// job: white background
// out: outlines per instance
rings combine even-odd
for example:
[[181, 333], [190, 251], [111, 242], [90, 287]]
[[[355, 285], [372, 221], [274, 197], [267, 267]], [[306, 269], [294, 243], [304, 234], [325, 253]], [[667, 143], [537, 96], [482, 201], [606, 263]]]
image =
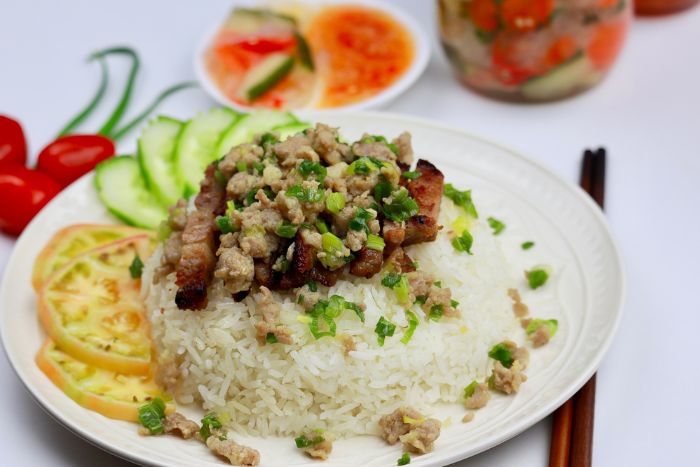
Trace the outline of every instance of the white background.
[[[697, 333], [700, 323], [700, 153], [700, 8], [676, 16], [636, 21], [618, 64], [604, 84], [582, 96], [559, 103], [530, 106], [494, 102], [465, 91], [454, 81], [437, 46], [433, 0], [395, 0], [419, 20], [433, 39], [434, 55], [425, 74], [416, 85], [386, 110], [438, 120], [508, 145], [546, 164], [566, 179], [577, 180], [582, 149], [602, 145], [608, 149], [607, 213], [624, 255], [629, 288], [624, 318], [619, 332], [598, 374], [594, 464], [601, 466], [700, 466], [697, 421], [700, 411]], [[194, 78], [191, 62], [193, 48], [203, 31], [223, 16], [233, 1], [135, 0], [104, 1], [0, 0], [0, 111], [21, 120], [28, 137], [32, 158], [92, 95], [98, 79], [98, 68], [84, 63], [88, 52], [110, 45], [129, 44], [136, 47], [144, 60], [130, 112], [139, 111], [155, 94], [171, 83]], [[31, 399], [4, 359], [0, 357], [0, 464], [37, 466], [62, 465], [121, 465], [125, 463], [75, 437], [47, 416]], [[509, 442], [458, 465], [463, 466], [509, 465], [546, 466], [551, 425], [549, 418]], [[190, 90], [175, 97], [162, 106], [159, 112], [185, 118], [214, 104], [198, 90]], [[120, 88], [117, 58], [110, 65], [115, 75], [108, 105], [83, 128], [94, 132], [109, 112]], [[14, 240], [0, 236], [0, 268], [4, 268]], [[134, 151], [133, 136], [118, 147], [121, 152]]]

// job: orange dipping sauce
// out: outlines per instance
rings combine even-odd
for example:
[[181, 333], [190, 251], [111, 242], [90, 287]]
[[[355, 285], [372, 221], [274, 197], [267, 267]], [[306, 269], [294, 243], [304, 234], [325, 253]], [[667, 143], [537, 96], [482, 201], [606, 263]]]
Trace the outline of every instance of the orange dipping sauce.
[[337, 5], [322, 8], [305, 28], [305, 32], [316, 59], [324, 84], [318, 107], [334, 107], [352, 104], [378, 94], [396, 82], [409, 68], [414, 58], [415, 48], [411, 35], [405, 28], [388, 14], [378, 9], [356, 5]]

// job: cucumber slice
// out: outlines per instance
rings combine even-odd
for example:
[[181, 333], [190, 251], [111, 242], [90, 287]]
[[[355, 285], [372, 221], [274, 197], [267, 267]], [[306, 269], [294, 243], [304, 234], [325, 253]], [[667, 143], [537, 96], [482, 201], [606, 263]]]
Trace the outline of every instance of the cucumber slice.
[[278, 126], [273, 128], [272, 130], [278, 132], [280, 136], [281, 142], [291, 136], [303, 131], [312, 126], [306, 122], [294, 122], [294, 123]]
[[130, 156], [118, 156], [106, 160], [97, 166], [95, 172], [95, 185], [100, 199], [110, 212], [125, 223], [136, 226], [151, 229], [156, 229], [162, 220], [167, 217], [167, 211], [147, 188], [137, 160]]
[[310, 71], [314, 71], [314, 63], [310, 47], [304, 36], [296, 30], [294, 34], [297, 42], [297, 50], [299, 57], [300, 63]]
[[523, 84], [521, 88], [523, 95], [530, 99], [545, 100], [560, 97], [572, 92], [580, 87], [585, 87], [589, 84], [599, 79], [599, 74], [594, 68], [589, 59], [581, 51], [575, 56], [552, 70], [544, 76], [534, 78]]
[[184, 194], [184, 183], [175, 174], [174, 164], [175, 144], [179, 134], [183, 127], [183, 122], [167, 117], [159, 117], [152, 121], [148, 125], [142, 132], [137, 144], [138, 148], [137, 157], [147, 185], [150, 190], [159, 200], [163, 205], [168, 206], [175, 204]]
[[252, 102], [261, 96], [273, 87], [289, 74], [294, 64], [294, 57], [285, 53], [273, 53], [269, 55], [257, 65], [250, 69], [246, 74], [241, 85], [239, 92], [242, 99], [248, 102]]
[[175, 156], [175, 171], [184, 187], [186, 197], [199, 192], [199, 184], [204, 175], [204, 171], [207, 165], [218, 158], [216, 150], [216, 145], [223, 131], [239, 118], [239, 114], [229, 109], [223, 108], [215, 108], [204, 114], [200, 114], [185, 124], [176, 143]]
[[218, 143], [216, 153], [218, 158], [227, 154], [231, 148], [240, 144], [250, 142], [256, 134], [262, 133], [270, 130], [274, 128], [289, 124], [298, 123], [297, 119], [290, 113], [286, 112], [272, 111], [259, 111], [244, 115], [231, 125], [224, 133]]
[[296, 21], [293, 17], [277, 13], [270, 10], [263, 9], [243, 8], [236, 8], [229, 16], [224, 25], [227, 29], [231, 29], [242, 34], [252, 34], [260, 31], [263, 27], [275, 29], [288, 29], [296, 27]]

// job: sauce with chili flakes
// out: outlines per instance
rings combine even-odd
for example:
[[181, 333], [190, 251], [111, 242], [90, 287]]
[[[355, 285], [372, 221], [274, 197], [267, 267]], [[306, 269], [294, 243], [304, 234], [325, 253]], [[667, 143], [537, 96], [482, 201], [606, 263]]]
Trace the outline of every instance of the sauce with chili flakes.
[[305, 32], [323, 77], [324, 89], [317, 107], [335, 107], [355, 103], [378, 94], [396, 82], [409, 68], [414, 58], [415, 49], [412, 37], [406, 29], [389, 15], [379, 10], [356, 5], [337, 5], [323, 8], [309, 23]]

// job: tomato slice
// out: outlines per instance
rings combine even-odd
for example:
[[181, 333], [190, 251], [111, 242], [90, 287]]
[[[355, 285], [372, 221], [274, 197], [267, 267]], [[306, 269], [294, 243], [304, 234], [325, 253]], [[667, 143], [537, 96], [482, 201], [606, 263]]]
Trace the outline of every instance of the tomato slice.
[[474, 0], [467, 5], [467, 12], [469, 17], [472, 21], [480, 30], [488, 32], [495, 31], [499, 27], [498, 6], [496, 0]]
[[150, 369], [151, 346], [148, 326], [140, 293], [140, 280], [131, 278], [129, 268], [136, 255], [145, 260], [153, 250], [154, 244], [151, 234], [130, 237], [90, 251], [69, 262], [51, 276], [40, 290], [38, 302], [40, 318], [48, 334], [63, 351], [85, 363], [125, 374], [147, 374]]
[[[92, 366], [74, 358], [59, 349], [51, 339], [47, 339], [35, 359], [37, 365], [51, 381], [69, 397], [82, 406], [110, 418], [138, 422], [138, 407], [158, 396], [165, 401], [171, 400], [158, 386], [150, 376], [125, 375]], [[170, 402], [166, 407], [166, 413], [174, 412], [175, 408]]]
[[624, 17], [613, 22], [600, 24], [596, 29], [587, 49], [588, 56], [596, 69], [601, 70], [606, 70], [612, 65], [619, 53], [624, 43], [626, 37], [628, 21]]
[[32, 284], [35, 290], [39, 291], [44, 282], [51, 274], [76, 257], [91, 250], [130, 236], [149, 234], [149, 231], [128, 226], [114, 225], [79, 224], [69, 226], [58, 231], [41, 251], [35, 261], [32, 276]]

